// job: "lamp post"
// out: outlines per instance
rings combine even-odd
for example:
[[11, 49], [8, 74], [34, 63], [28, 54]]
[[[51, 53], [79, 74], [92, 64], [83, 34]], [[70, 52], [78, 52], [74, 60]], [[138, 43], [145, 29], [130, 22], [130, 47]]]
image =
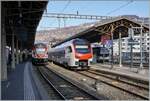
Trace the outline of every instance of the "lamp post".
[[140, 30], [140, 35], [141, 39], [140, 42], [140, 56], [141, 54], [140, 63], [140, 67], [142, 70], [143, 66], [143, 58], [142, 49], [143, 51], [142, 42], [142, 37], [143, 39], [142, 34], [143, 34], [142, 31], [142, 24]]
[[143, 33], [143, 29], [142, 31], [143, 28], [141, 23], [141, 27], [132, 27], [132, 29], [140, 29], [140, 69], [144, 68], [143, 67], [143, 49], [142, 45]]
[[111, 70], [113, 67], [113, 62], [114, 64], [113, 57], [113, 29], [114, 31], [113, 26], [112, 24], [111, 31], [111, 39], [112, 43], [111, 52]]
[[121, 36], [121, 32], [119, 32], [119, 66], [122, 67], [122, 45]]

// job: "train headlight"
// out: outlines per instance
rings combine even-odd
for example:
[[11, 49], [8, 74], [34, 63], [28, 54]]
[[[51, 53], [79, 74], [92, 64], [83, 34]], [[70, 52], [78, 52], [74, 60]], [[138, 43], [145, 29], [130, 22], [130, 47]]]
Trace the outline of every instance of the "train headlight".
[[94, 62], [90, 61], [90, 65], [91, 64]]
[[79, 65], [79, 62], [77, 61], [75, 61], [75, 65]]

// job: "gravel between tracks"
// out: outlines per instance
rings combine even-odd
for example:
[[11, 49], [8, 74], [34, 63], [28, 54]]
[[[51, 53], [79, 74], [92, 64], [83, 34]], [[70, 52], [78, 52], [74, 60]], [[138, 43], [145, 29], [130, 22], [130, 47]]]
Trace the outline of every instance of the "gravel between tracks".
[[85, 85], [86, 87], [87, 85], [90, 89], [97, 90], [94, 88], [98, 88], [97, 91], [100, 94], [112, 100], [141, 100], [141, 98], [136, 98], [138, 97], [129, 94], [125, 92], [115, 88], [111, 86], [105, 84], [101, 82], [100, 82], [95, 85], [95, 80], [92, 79], [88, 77], [86, 77], [77, 73], [73, 71], [68, 70], [57, 65], [49, 63], [49, 65], [47, 65], [49, 68], [54, 70], [64, 75], [69, 78], [71, 78], [71, 79], [79, 82]]
[[42, 89], [44, 89], [44, 92], [45, 90], [47, 95], [45, 95], [49, 97], [47, 98], [41, 99], [44, 100], [61, 100], [61, 98], [59, 98], [58, 94], [54, 91], [52, 87], [48, 84], [47, 83], [41, 75], [37, 69], [37, 66], [31, 66], [33, 67], [33, 71], [39, 80], [40, 80], [41, 86], [43, 86]]
[[52, 84], [59, 92], [59, 94], [60, 92], [62, 96], [63, 94], [63, 98], [68, 99], [80, 99], [91, 100], [95, 99], [93, 100], [98, 99], [94, 97], [96, 96], [93, 96], [87, 93], [76, 86], [73, 84], [69, 82], [71, 81], [67, 82], [69, 81], [61, 77], [60, 74], [58, 74], [49, 69], [41, 67], [40, 69], [39, 67], [40, 70]]

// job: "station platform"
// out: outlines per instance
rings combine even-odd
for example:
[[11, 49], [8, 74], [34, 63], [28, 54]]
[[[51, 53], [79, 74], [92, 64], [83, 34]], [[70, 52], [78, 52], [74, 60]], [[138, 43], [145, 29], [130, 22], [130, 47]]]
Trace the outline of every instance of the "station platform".
[[131, 68], [126, 66], [121, 65], [123, 66], [119, 67], [119, 65], [114, 64], [112, 69], [110, 64], [104, 64], [96, 63], [98, 64], [93, 64], [91, 67], [91, 68], [106, 72], [115, 74], [124, 76], [128, 77], [133, 78], [144, 81], [149, 82], [149, 69], [148, 68], [138, 69], [140, 67], [135, 68]]
[[32, 63], [28, 61], [26, 62], [24, 62], [15, 66], [17, 67], [13, 70], [13, 69], [8, 71], [8, 77], [7, 81], [1, 81], [1, 99], [4, 100], [40, 100], [44, 98], [47, 99], [46, 95], [43, 97], [40, 92], [44, 91], [40, 89], [44, 89], [39, 87], [41, 87], [40, 82], [38, 82], [37, 78], [34, 72], [32, 67]]

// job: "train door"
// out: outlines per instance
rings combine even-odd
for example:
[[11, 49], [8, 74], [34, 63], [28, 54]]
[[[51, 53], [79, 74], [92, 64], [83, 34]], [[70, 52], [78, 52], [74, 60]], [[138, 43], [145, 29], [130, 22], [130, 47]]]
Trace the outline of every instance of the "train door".
[[71, 66], [72, 62], [72, 58], [73, 60], [72, 55], [72, 50], [71, 46], [67, 46], [69, 47], [66, 47], [65, 52], [65, 56], [67, 65], [70, 66]]

